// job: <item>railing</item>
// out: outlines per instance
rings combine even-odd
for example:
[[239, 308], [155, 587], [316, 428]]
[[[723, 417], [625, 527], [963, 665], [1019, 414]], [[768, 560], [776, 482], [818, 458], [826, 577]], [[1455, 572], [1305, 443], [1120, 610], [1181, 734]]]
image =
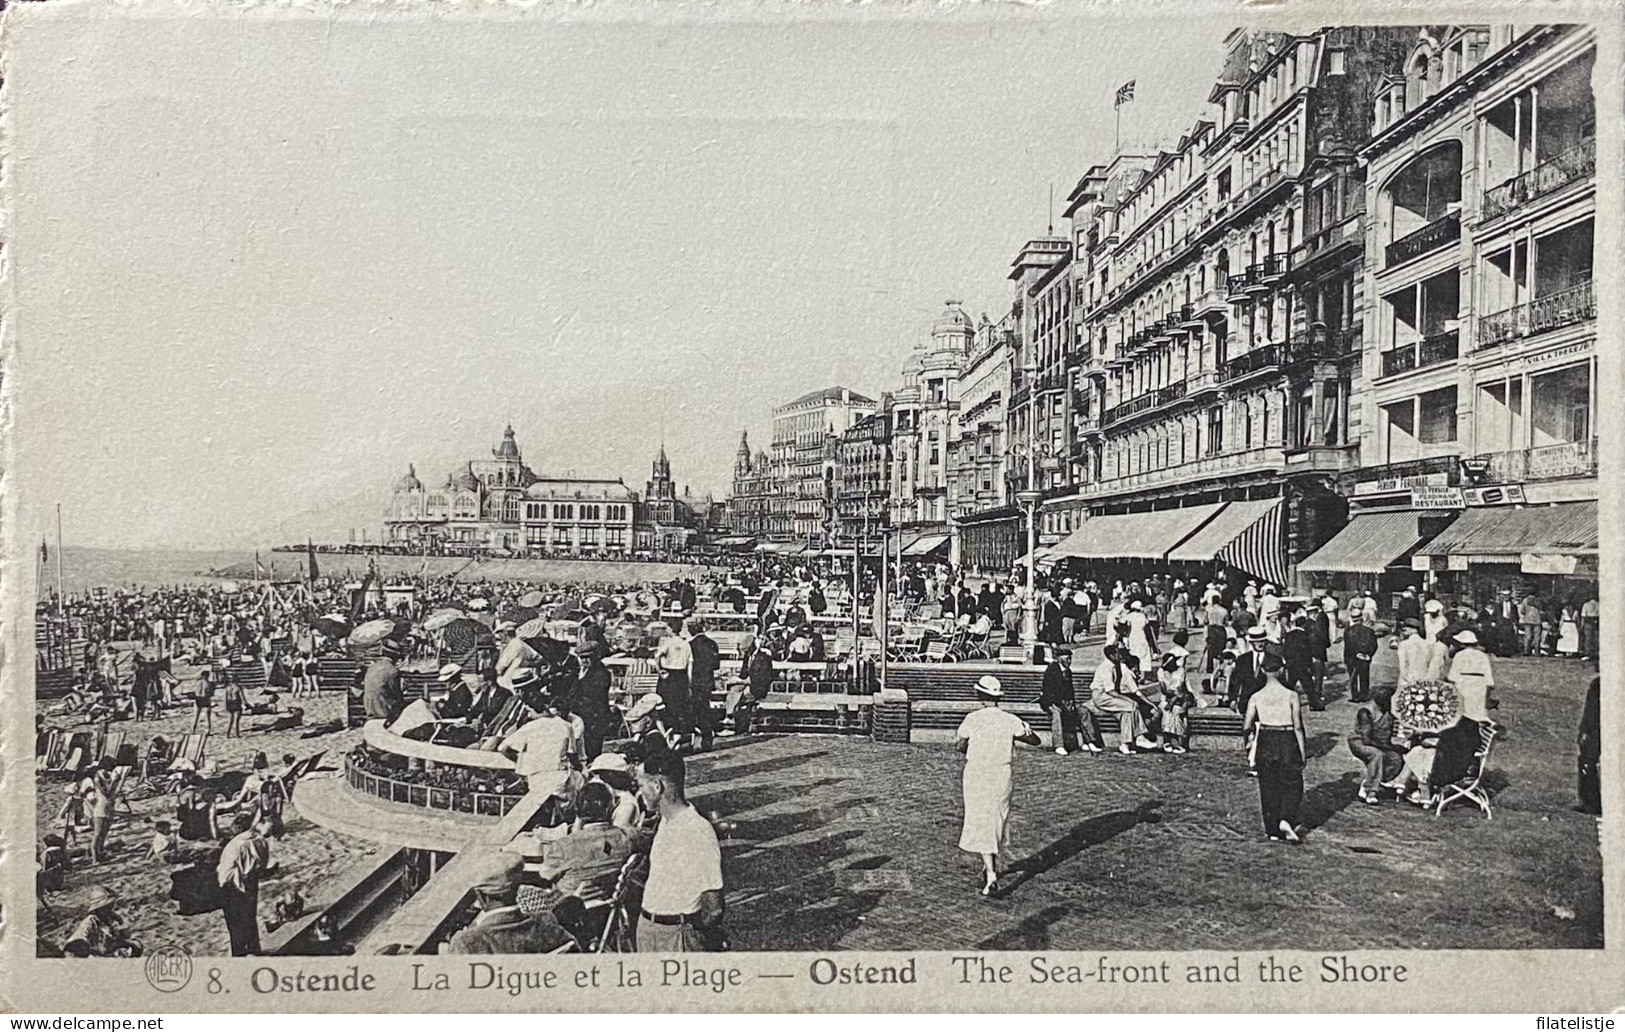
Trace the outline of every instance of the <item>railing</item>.
[[1265, 344], [1227, 361], [1220, 367], [1219, 380], [1226, 382], [1269, 368], [1279, 366], [1282, 360], [1282, 348], [1280, 344]]
[[1345, 244], [1356, 243], [1363, 237], [1363, 211], [1352, 213], [1340, 221], [1309, 234], [1302, 246], [1302, 264], [1307, 262], [1332, 249]]
[[1282, 252], [1273, 254], [1267, 256], [1262, 264], [1262, 275], [1265, 280], [1279, 280], [1291, 270], [1291, 253]]
[[1596, 437], [1586, 441], [1569, 442], [1477, 456], [1489, 461], [1488, 472], [1481, 478], [1480, 483], [1512, 483], [1589, 476], [1595, 476], [1598, 469], [1598, 453]]
[[1393, 266], [1410, 260], [1455, 242], [1460, 238], [1460, 213], [1452, 213], [1427, 224], [1415, 231], [1390, 243], [1385, 250], [1386, 266]]
[[1177, 316], [1177, 321], [1182, 325], [1186, 325], [1201, 322], [1196, 314], [1197, 309], [1195, 304], [1187, 303], [1181, 306]]
[[1518, 338], [1529, 336], [1596, 318], [1594, 283], [1588, 282], [1482, 317], [1478, 322], [1477, 349], [1484, 349], [1499, 346]]
[[1182, 399], [1186, 396], [1186, 384], [1183, 380], [1163, 387], [1157, 390], [1155, 404], [1160, 407]]
[[1334, 359], [1359, 351], [1360, 327], [1354, 326], [1330, 331], [1317, 324], [1308, 333], [1295, 336], [1287, 342], [1285, 362], [1297, 362], [1318, 359]]
[[1188, 378], [1185, 383], [1185, 395], [1192, 396], [1210, 390], [1216, 390], [1220, 384], [1216, 369], [1207, 369]]
[[1148, 470], [1116, 477], [1104, 478], [1082, 486], [1078, 492], [1087, 498], [1144, 488], [1192, 482], [1217, 476], [1284, 467], [1284, 447], [1277, 445], [1243, 451], [1223, 452], [1156, 470]]
[[1155, 403], [1155, 398], [1153, 394], [1148, 393], [1107, 409], [1102, 413], [1101, 422], [1103, 426], [1108, 425], [1150, 409]]
[[444, 787], [423, 783], [402, 781], [380, 774], [367, 771], [351, 757], [346, 757], [345, 764], [347, 780], [352, 789], [389, 801], [426, 808], [497, 817], [505, 815], [524, 798], [525, 790], [514, 793], [472, 791], [464, 788]]
[[1518, 176], [1486, 191], [1481, 208], [1481, 219], [1488, 220], [1501, 216], [1521, 205], [1557, 190], [1573, 182], [1595, 175], [1595, 139], [1587, 139], [1575, 147], [1561, 153]]
[[1268, 289], [1265, 281], [1267, 273], [1267, 262], [1258, 262], [1248, 266], [1246, 274], [1247, 279], [1246, 290], [1255, 290]]
[[1208, 290], [1197, 299], [1192, 308], [1199, 312], [1215, 309], [1225, 309], [1228, 304], [1227, 291], [1215, 287]]

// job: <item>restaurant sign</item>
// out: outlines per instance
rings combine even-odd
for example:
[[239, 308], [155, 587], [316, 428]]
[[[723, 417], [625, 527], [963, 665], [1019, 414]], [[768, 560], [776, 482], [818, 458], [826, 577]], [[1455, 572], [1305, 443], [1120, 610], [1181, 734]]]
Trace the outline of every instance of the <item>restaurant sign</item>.
[[1463, 491], [1459, 488], [1443, 486], [1430, 486], [1428, 487], [1414, 487], [1410, 490], [1411, 506], [1416, 509], [1458, 509], [1464, 507]]

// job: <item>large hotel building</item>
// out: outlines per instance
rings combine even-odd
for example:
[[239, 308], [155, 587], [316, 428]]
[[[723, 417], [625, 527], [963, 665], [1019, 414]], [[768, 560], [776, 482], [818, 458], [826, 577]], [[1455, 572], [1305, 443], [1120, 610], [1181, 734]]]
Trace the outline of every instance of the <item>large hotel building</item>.
[[[997, 320], [970, 321], [955, 304], [936, 324], [931, 350], [912, 354], [884, 419], [829, 420], [845, 391], [816, 392], [777, 410], [771, 459], [742, 448], [734, 498], [744, 533], [811, 541], [823, 527], [865, 527], [883, 511], [893, 526], [927, 531], [947, 520], [956, 561], [969, 570], [1008, 571], [1025, 551], [1029, 509], [1044, 559], [1092, 562], [1099, 577], [1145, 563], [1233, 574], [1303, 588], [1353, 577], [1369, 588], [1430, 580], [1448, 590], [1536, 576], [1596, 576], [1596, 307], [1592, 284], [1595, 198], [1594, 32], [1583, 26], [1332, 27], [1306, 33], [1236, 30], [1201, 117], [1168, 146], [1123, 152], [1087, 169], [1067, 198], [1066, 223], [1023, 244], [1009, 270], [1014, 297]], [[884, 506], [872, 497], [889, 477]]]

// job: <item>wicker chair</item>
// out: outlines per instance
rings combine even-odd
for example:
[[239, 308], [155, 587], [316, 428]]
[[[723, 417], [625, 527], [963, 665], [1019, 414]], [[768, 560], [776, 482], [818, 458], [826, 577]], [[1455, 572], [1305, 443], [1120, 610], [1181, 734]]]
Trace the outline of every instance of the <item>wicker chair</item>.
[[1435, 816], [1439, 817], [1448, 803], [1461, 799], [1467, 799], [1478, 805], [1488, 819], [1493, 819], [1489, 790], [1482, 783], [1487, 770], [1494, 743], [1500, 731], [1499, 726], [1490, 721], [1480, 725], [1480, 747], [1476, 754], [1469, 776], [1441, 789], [1435, 811]]

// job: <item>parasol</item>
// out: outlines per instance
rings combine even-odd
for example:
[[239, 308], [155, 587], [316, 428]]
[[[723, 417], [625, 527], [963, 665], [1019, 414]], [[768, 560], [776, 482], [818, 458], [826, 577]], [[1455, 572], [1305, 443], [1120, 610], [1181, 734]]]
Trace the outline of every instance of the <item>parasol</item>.
[[1461, 698], [1454, 685], [1444, 681], [1420, 681], [1402, 684], [1397, 688], [1390, 707], [1396, 720], [1400, 725], [1425, 734], [1437, 733], [1456, 724], [1462, 713]]
[[489, 608], [489, 604], [488, 600], [482, 597], [476, 597], [468, 600], [465, 605], [467, 610], [474, 611], [482, 611]]
[[531, 609], [535, 609], [541, 606], [545, 600], [544, 595], [539, 591], [533, 590], [526, 593], [519, 598], [518, 603], [520, 607]]
[[518, 627], [515, 632], [516, 636], [523, 639], [539, 638], [545, 636], [547, 629], [546, 621], [539, 619], [531, 619]]
[[229, 595], [236, 594], [241, 590], [236, 581], [225, 581], [220, 584], [219, 589], [221, 593]]
[[601, 594], [588, 594], [581, 602], [582, 609], [592, 612], [602, 612], [611, 610], [614, 606], [609, 597]]
[[442, 641], [447, 652], [455, 655], [472, 651], [484, 639], [489, 640], [490, 630], [477, 621], [463, 617], [452, 621], [442, 629]]
[[346, 637], [350, 632], [350, 626], [347, 620], [333, 615], [324, 615], [312, 621], [312, 628], [327, 637], [336, 639]]
[[349, 636], [349, 640], [352, 645], [363, 646], [374, 645], [393, 635], [397, 629], [394, 621], [389, 619], [379, 619], [366, 622], [355, 629]]
[[422, 626], [425, 631], [433, 632], [441, 630], [454, 621], [465, 618], [463, 612], [455, 608], [444, 608], [431, 613], [423, 622]]

